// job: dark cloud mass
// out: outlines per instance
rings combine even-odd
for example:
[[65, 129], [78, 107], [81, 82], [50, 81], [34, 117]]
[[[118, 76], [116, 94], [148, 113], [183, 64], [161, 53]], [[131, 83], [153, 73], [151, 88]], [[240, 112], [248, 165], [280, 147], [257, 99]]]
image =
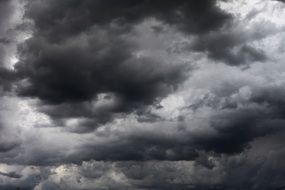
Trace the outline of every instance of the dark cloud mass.
[[21, 189], [30, 190], [230, 190], [268, 190], [285, 189], [284, 143], [285, 105], [284, 45], [285, 33], [284, 11], [285, 5], [282, 0], [259, 0], [249, 1], [227, 0], [109, 0], [0, 0], [0, 189], [9, 190]]
[[[65, 118], [78, 116], [87, 113], [86, 117], [92, 117], [99, 122], [106, 122], [112, 117], [112, 113], [128, 112], [154, 103], [175, 89], [185, 77], [187, 65], [168, 63], [150, 55], [139, 58], [134, 55], [140, 49], [134, 40], [129, 40], [132, 33], [132, 28], [146, 19], [155, 18], [164, 23], [169, 24], [187, 33], [206, 33], [222, 26], [231, 17], [216, 6], [216, 1], [203, 0], [198, 2], [194, 1], [118, 1], [88, 1], [80, 2], [71, 0], [59, 2], [52, 1], [30, 1], [27, 6], [27, 16], [35, 22], [34, 36], [25, 43], [21, 49], [22, 60], [16, 66], [17, 71], [27, 82], [19, 87], [19, 95], [37, 97], [46, 103], [57, 104], [52, 111], [47, 113]], [[97, 100], [100, 93], [112, 98], [112, 104], [99, 110], [94, 113], [90, 112], [88, 101]], [[78, 102], [83, 102], [83, 106], [78, 106]], [[73, 111], [75, 106], [81, 111]], [[60, 111], [63, 106], [65, 111]]]
[[65, 39], [72, 36], [87, 30], [94, 25], [108, 25], [111, 23], [118, 23], [120, 27], [127, 28], [150, 17], [154, 17], [188, 32], [202, 33], [210, 31], [223, 25], [224, 23], [230, 16], [216, 7], [216, 0], [188, 1], [184, 0], [172, 1], [165, 1], [159, 0], [153, 1], [143, 0], [131, 1], [127, 0], [119, 1], [112, 0], [104, 1], [92, 1], [90, 0], [81, 2], [70, 0], [59, 3], [54, 0], [50, 0], [48, 1], [34, 1], [29, 4], [27, 13], [35, 22], [37, 29], [41, 31], [41, 35], [45, 36], [51, 40]]

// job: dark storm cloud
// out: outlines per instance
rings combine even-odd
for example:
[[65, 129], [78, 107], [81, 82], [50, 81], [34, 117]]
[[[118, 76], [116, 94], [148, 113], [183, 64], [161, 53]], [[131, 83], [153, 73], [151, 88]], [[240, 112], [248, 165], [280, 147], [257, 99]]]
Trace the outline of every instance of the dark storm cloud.
[[246, 25], [248, 25], [252, 19], [249, 14], [241, 21], [237, 20], [233, 20], [227, 23], [226, 27], [219, 29], [221, 30], [213, 31], [207, 34], [198, 35], [192, 44], [187, 45], [181, 50], [190, 50], [194, 51], [203, 52], [207, 54], [210, 58], [216, 61], [220, 61], [226, 64], [236, 66], [245, 65], [250, 64], [256, 62], [265, 62], [268, 58], [266, 51], [251, 44], [253, 42], [259, 41], [270, 36], [278, 33], [279, 29], [272, 23], [267, 22], [263, 23], [271, 26], [269, 28], [265, 28], [257, 24], [251, 29], [246, 29]]
[[11, 42], [11, 40], [6, 38], [1, 38], [0, 40], [0, 44], [10, 44]]
[[88, 158], [93, 158], [94, 160], [127, 161], [133, 160], [135, 161], [158, 160], [194, 160], [199, 157], [199, 154], [195, 148], [189, 141], [188, 143], [185, 136], [175, 136], [174, 134], [172, 138], [165, 137], [164, 135], [155, 135], [149, 134], [144, 134], [121, 137], [126, 139], [122, 140], [115, 140], [110, 142], [103, 145], [85, 145], [79, 149], [80, 155], [78, 155], [76, 160], [88, 160]]
[[[251, 46], [242, 44], [244, 40], [238, 39], [237, 40], [234, 34], [230, 34], [224, 35], [220, 34], [212, 35], [214, 36], [208, 35], [210, 36], [204, 36], [197, 40], [195, 44], [192, 46], [193, 50], [204, 52], [207, 52], [208, 56], [213, 59], [219, 61], [225, 62], [226, 64], [233, 65], [243, 65], [258, 61], [263, 62], [261, 61], [266, 61], [267, 57], [264, 51], [260, 49], [252, 47]], [[241, 47], [236, 47], [236, 46], [241, 45]], [[234, 50], [235, 46], [237, 49], [238, 50]]]
[[7, 91], [11, 89], [13, 82], [15, 82], [18, 78], [19, 80], [19, 78], [16, 72], [13, 71], [9, 69], [2, 67], [0, 67], [0, 80], [1, 90], [6, 90], [4, 91], [8, 90]]
[[142, 0], [133, 1], [127, 0], [120, 1], [110, 0], [105, 1], [97, 0], [95, 1], [89, 0], [82, 2], [71, 0], [67, 0], [60, 2], [54, 0], [40, 1], [34, 1], [28, 5], [27, 15], [34, 20], [38, 30], [41, 34], [50, 39], [65, 39], [86, 30], [91, 26], [95, 24], [100, 25], [107, 25], [113, 22], [117, 22], [122, 27], [131, 27], [132, 25], [150, 17], [154, 17], [185, 31], [199, 33], [207, 32], [222, 26], [224, 23], [230, 16], [219, 9], [216, 5], [217, 0], [185, 1], [187, 0], [170, 1], [154, 0], [156, 1]]
[[[17, 74], [26, 80], [17, 88], [20, 95], [40, 98], [45, 105], [52, 104], [46, 112], [58, 120], [74, 117], [81, 117], [94, 118], [94, 125], [107, 122], [112, 119], [114, 113], [121, 113], [139, 110], [154, 103], [175, 89], [180, 82], [185, 78], [188, 69], [186, 65], [167, 63], [151, 56], [147, 56], [140, 58], [135, 57], [135, 53], [140, 50], [136, 42], [129, 40], [132, 30], [136, 25], [149, 18], [155, 18], [178, 29], [187, 33], [198, 34], [216, 30], [232, 17], [216, 7], [217, 1], [208, 0], [196, 1], [163, 1], [159, 0], [153, 1], [142, 0], [136, 1], [112, 1], [82, 1], [67, 0], [58, 2], [53, 0], [43, 1], [28, 1], [26, 16], [34, 21], [34, 36], [20, 48], [22, 60], [16, 66]], [[98, 100], [98, 95], [106, 93], [106, 98], [111, 97], [112, 103], [94, 111], [90, 102]]]
[[207, 151], [213, 151], [217, 153], [234, 154], [238, 154], [251, 147], [248, 145], [257, 138], [260, 137], [282, 131], [282, 127], [279, 125], [271, 125], [275, 122], [269, 119], [274, 115], [274, 111], [269, 114], [266, 108], [261, 109], [255, 108], [247, 108], [245, 109], [231, 109], [223, 111], [219, 111], [220, 113], [214, 116], [210, 119], [211, 128], [215, 130], [215, 134], [205, 134], [194, 136], [195, 142], [194, 140], [194, 144], [200, 149]]
[[[235, 17], [227, 22], [226, 22], [224, 26], [216, 30], [211, 31], [207, 33], [201, 33], [195, 36], [194, 42], [186, 43], [182, 44], [175, 49], [175, 51], [195, 51], [205, 53], [210, 59], [218, 62], [222, 62], [229, 65], [236, 66], [248, 65], [257, 62], [263, 62], [269, 59], [268, 58], [267, 51], [253, 44], [253, 42], [258, 42], [264, 39], [279, 33], [279, 32], [283, 31], [282, 27], [278, 29], [278, 25], [273, 22], [265, 21], [259, 23], [247, 28], [255, 18], [261, 15], [263, 10], [257, 10], [259, 11], [253, 9], [241, 19], [239, 17]], [[269, 27], [262, 27], [266, 25]]]
[[[33, 144], [30, 142], [23, 144], [29, 148], [23, 149], [16, 149], [2, 159], [3, 162], [11, 164], [13, 163], [35, 165], [47, 165], [75, 163], [77, 164], [92, 159], [106, 161], [131, 161], [166, 160], [176, 161], [181, 160], [191, 160], [204, 167], [210, 169], [214, 168], [216, 164], [206, 159], [210, 156], [213, 157], [238, 155], [251, 149], [251, 143], [260, 138], [280, 133], [284, 133], [284, 119], [280, 118], [274, 118], [275, 110], [268, 109], [264, 107], [259, 108], [253, 107], [240, 109], [232, 108], [228, 108], [224, 110], [219, 110], [207, 119], [210, 125], [206, 127], [198, 123], [198, 127], [186, 120], [185, 121], [166, 123], [168, 122], [138, 123], [142, 126], [132, 126], [132, 128], [121, 131], [113, 131], [107, 128], [105, 132], [97, 131], [95, 138], [99, 141], [89, 140], [64, 151], [57, 148], [47, 150], [41, 149], [41, 145]], [[115, 127], [120, 128], [128, 127], [128, 123], [123, 124]], [[193, 127], [202, 128], [199, 130], [187, 131]], [[151, 131], [144, 131], [144, 128], [152, 127]]]
[[[201, 150], [225, 154], [239, 154], [251, 148], [250, 144], [256, 140], [256, 139], [280, 133], [283, 134], [284, 130], [285, 117], [284, 112], [284, 88], [278, 85], [267, 85], [260, 87], [252, 87], [249, 97], [246, 101], [241, 99], [235, 99], [233, 98], [237, 92], [238, 87], [221, 85], [225, 87], [218, 86], [219, 90], [212, 89], [215, 98], [206, 98], [189, 108], [197, 112], [204, 107], [214, 109], [213, 114], [207, 117], [210, 128], [205, 128], [205, 131], [194, 133], [190, 135], [192, 140], [191, 146]], [[191, 125], [187, 119], [187, 114], [186, 117], [184, 126]], [[238, 82], [234, 84], [238, 86]]]
[[[112, 113], [127, 112], [134, 110], [153, 103], [176, 88], [178, 83], [183, 80], [186, 75], [187, 67], [181, 64], [175, 65], [164, 63], [151, 57], [135, 58], [132, 54], [136, 49], [135, 44], [109, 31], [104, 30], [100, 32], [93, 31], [90, 35], [83, 36], [83, 42], [79, 41], [61, 44], [51, 44], [44, 41], [40, 41], [36, 38], [31, 39], [28, 43], [29, 47], [26, 52], [25, 57], [25, 61], [18, 65], [17, 69], [23, 76], [27, 76], [28, 81], [28, 85], [19, 88], [20, 94], [26, 96], [37, 97], [47, 104], [53, 104], [49, 107], [47, 106], [46, 113], [48, 113], [56, 119], [72, 117], [91, 117], [103, 121], [107, 120], [111, 117]], [[97, 107], [95, 111], [91, 101], [105, 101], [108, 105], [104, 105]], [[104, 97], [97, 97], [104, 92]]]
[[[168, 91], [168, 85], [171, 86], [182, 79], [181, 75], [183, 67], [164, 65], [157, 60], [153, 60], [149, 58], [136, 59], [131, 54], [134, 46], [114, 35], [101, 36], [106, 39], [98, 39], [99, 34], [95, 36], [86, 39], [88, 44], [77, 44], [57, 45], [45, 44], [42, 47], [42, 42], [38, 42], [32, 43], [28, 53], [30, 59], [25, 60], [26, 62], [19, 65], [19, 70], [29, 77], [30, 86], [24, 88], [21, 93], [27, 96], [37, 96], [41, 99], [51, 103], [75, 102], [82, 101], [91, 100], [99, 93], [113, 93], [117, 95], [124, 101], [136, 102], [151, 103], [155, 97]], [[40, 55], [34, 60], [33, 56], [40, 52]], [[163, 68], [157, 71], [156, 67]], [[39, 71], [35, 73], [35, 69]]]
[[[210, 128], [206, 129], [201, 132], [188, 132], [183, 128], [191, 127], [191, 123], [174, 123], [172, 127], [181, 131], [173, 131], [169, 137], [165, 132], [155, 133], [156, 129], [154, 128], [152, 132], [144, 133], [143, 132], [118, 135], [116, 139], [99, 145], [85, 144], [77, 150], [81, 153], [71, 156], [70, 158], [78, 161], [79, 160], [87, 160], [90, 158], [97, 160], [195, 160], [199, 162], [201, 157], [200, 152], [213, 153], [213, 156], [224, 155], [234, 155], [239, 154], [251, 148], [249, 144], [257, 138], [274, 134], [283, 131], [282, 127], [283, 122], [274, 121], [270, 119], [275, 113], [267, 114], [265, 109], [257, 110], [259, 109], [247, 109], [233, 110], [217, 111], [221, 113], [210, 117]], [[204, 163], [206, 168], [211, 163]], [[163, 124], [161, 124], [160, 130], [163, 130]]]
[[[258, 189], [262, 190], [281, 189], [284, 185], [284, 155], [285, 93], [282, 82], [283, 76], [275, 73], [274, 64], [270, 65], [270, 69], [259, 63], [245, 70], [223, 64], [200, 66], [189, 80], [181, 85], [188, 76], [190, 67], [184, 63], [168, 61], [157, 55], [140, 53], [139, 35], [133, 29], [150, 18], [156, 18], [163, 25], [175, 28], [177, 33], [194, 37], [194, 43], [186, 50], [202, 52], [212, 60], [221, 61], [229, 65], [239, 65], [267, 61], [267, 53], [249, 44], [253, 41], [261, 39], [268, 34], [268, 30], [260, 31], [257, 27], [245, 34], [230, 22], [231, 16], [216, 7], [217, 0], [192, 1], [132, 0], [88, 0], [84, 1], [70, 0], [35, 0], [28, 2], [26, 16], [34, 21], [34, 36], [19, 47], [21, 54], [20, 60], [13, 72], [22, 79], [17, 82], [18, 95], [38, 99], [37, 109], [51, 117], [54, 126], [65, 126], [65, 128], [37, 128], [37, 119], [44, 120], [40, 114], [29, 110], [25, 104], [21, 104], [25, 113], [17, 114], [9, 120], [16, 120], [23, 116], [28, 119], [15, 128], [5, 124], [0, 125], [0, 161], [9, 164], [17, 164], [15, 172], [0, 172], [0, 189], [36, 189], [47, 190], [54, 189], [69, 190], [117, 189], [144, 190], [148, 189], [165, 190], [221, 190]], [[4, 69], [0, 73], [4, 82], [14, 80], [15, 76]], [[154, 33], [160, 34], [166, 31], [156, 26]], [[11, 42], [1, 37], [0, 44], [7, 45]], [[32, 127], [26, 126], [26, 122], [31, 122]], [[167, 101], [171, 93], [173, 100]], [[0, 110], [5, 110], [8, 106], [3, 106]], [[34, 165], [30, 169], [27, 165]]]

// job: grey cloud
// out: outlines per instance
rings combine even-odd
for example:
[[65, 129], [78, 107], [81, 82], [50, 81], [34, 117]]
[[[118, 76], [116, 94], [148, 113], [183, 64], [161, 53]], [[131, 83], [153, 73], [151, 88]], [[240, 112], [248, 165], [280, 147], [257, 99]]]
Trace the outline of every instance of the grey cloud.
[[[78, 117], [82, 117], [93, 118], [95, 125], [111, 120], [114, 113], [119, 113], [130, 112], [148, 105], [152, 104], [177, 88], [177, 84], [187, 76], [187, 66], [183, 64], [162, 63], [161, 60], [151, 57], [137, 58], [132, 55], [136, 48], [136, 44], [105, 30], [101, 32], [95, 32], [82, 41], [69, 42], [61, 45], [46, 44], [45, 41], [37, 41], [36, 38], [29, 40], [29, 47], [27, 50], [25, 62], [20, 62], [17, 67], [17, 71], [23, 76], [28, 76], [28, 85], [19, 86], [18, 90], [20, 95], [40, 98], [44, 104], [40, 109], [51, 116], [55, 119]], [[94, 109], [96, 102], [104, 102], [106, 103]], [[40, 53], [36, 60], [33, 56]], [[106, 94], [100, 98], [100, 95]]]
[[36, 26], [40, 33], [50, 39], [52, 38], [56, 39], [67, 38], [84, 31], [94, 24], [107, 25], [113, 22], [118, 22], [123, 27], [128, 27], [149, 17], [155, 17], [167, 23], [172, 24], [180, 29], [190, 32], [207, 32], [223, 25], [224, 23], [230, 16], [219, 9], [216, 5], [217, 1], [204, 0], [200, 1], [190, 1], [181, 0], [173, 2], [174, 1], [163, 1], [159, 0], [153, 1], [140, 0], [136, 1], [130, 1], [126, 0], [118, 2], [113, 0], [103, 1], [90, 1], [78, 2], [71, 0], [69, 0], [59, 3], [53, 0], [48, 1], [33, 1], [28, 5], [27, 15], [35, 21]]
[[8, 153], [16, 148], [20, 145], [20, 140], [18, 139], [18, 135], [16, 131], [13, 130], [15, 129], [9, 129], [9, 126], [4, 123], [1, 123], [0, 130], [1, 133], [0, 138], [0, 153]]
[[[282, 64], [278, 63], [278, 67], [270, 62], [266, 51], [255, 47], [251, 42], [260, 40], [278, 32], [273, 23], [267, 30], [261, 23], [247, 31], [242, 24], [234, 20], [232, 15], [224, 12], [215, 4], [219, 1], [204, 0], [200, 1], [142, 1], [88, 0], [84, 1], [66, 0], [35, 0], [27, 2], [26, 17], [34, 21], [34, 35], [19, 46], [20, 60], [17, 64], [14, 71], [0, 70], [1, 82], [16, 81], [13, 86], [20, 98], [31, 98], [38, 103], [29, 108], [39, 111], [29, 115], [26, 109], [22, 113], [10, 118], [11, 111], [3, 115], [0, 130], [0, 161], [9, 165], [17, 164], [16, 169], [6, 170], [15, 172], [0, 172], [0, 189], [32, 189], [37, 190], [64, 189], [118, 189], [143, 190], [148, 189], [169, 190], [180, 189], [207, 190], [216, 189], [235, 190], [242, 189], [253, 190], [258, 189], [267, 190], [284, 188], [284, 150], [284, 94], [282, 72]], [[166, 34], [170, 29], [182, 38], [190, 38], [191, 44], [186, 43], [186, 48], [182, 50], [184, 57], [176, 57], [174, 62], [164, 43], [157, 45], [152, 40]], [[33, 122], [43, 112], [51, 121], [52, 128], [42, 128]], [[154, 37], [145, 39], [148, 34], [143, 27], [154, 20], [160, 25], [150, 26]], [[16, 120], [22, 115], [34, 126], [26, 126]], [[11, 43], [10, 38], [0, 37], [0, 44], [6, 47]], [[233, 65], [246, 65], [252, 62], [257, 62], [244, 70]], [[12, 106], [2, 106], [1, 111], [10, 110]], [[212, 60], [223, 63], [211, 64]], [[142, 46], [151, 43], [154, 47]], [[189, 51], [191, 59], [185, 56]], [[196, 51], [201, 53], [196, 57]]]
[[[217, 1], [204, 0], [200, 1], [149, 1], [90, 1], [78, 2], [70, 0], [60, 2], [52, 0], [48, 1], [32, 1], [27, 4], [26, 17], [34, 21], [34, 36], [21, 46], [20, 50], [22, 58], [16, 66], [16, 73], [26, 81], [18, 87], [18, 93], [23, 96], [39, 98], [45, 106], [39, 110], [44, 110], [61, 125], [62, 120], [74, 117], [86, 118], [86, 125], [95, 126], [111, 121], [115, 114], [142, 111], [145, 107], [153, 104], [177, 88], [179, 83], [185, 79], [189, 65], [177, 63], [168, 63], [164, 60], [158, 59], [152, 56], [145, 56], [138, 59], [134, 54], [140, 50], [136, 41], [130, 39], [133, 34], [134, 27], [148, 19], [155, 18], [164, 24], [173, 26], [182, 31], [195, 34], [204, 33], [215, 30], [224, 25], [231, 17], [216, 6]], [[101, 93], [107, 93], [106, 97], [112, 97], [111, 102], [108, 106], [103, 106], [94, 111], [89, 101], [96, 101]]]
[[18, 28], [22, 25], [24, 25], [24, 21], [21, 20], [20, 11], [22, 5], [22, 1], [6, 0], [2, 0], [0, 3], [0, 81], [1, 91], [11, 91], [11, 87], [13, 82], [15, 82], [18, 78], [18, 74], [11, 70], [11, 59], [16, 57], [17, 51], [16, 51], [18, 43], [19, 33], [25, 30]]
[[0, 172], [0, 175], [5, 176], [11, 178], [20, 178], [23, 176], [19, 174], [18, 174], [15, 172], [11, 172], [7, 173], [3, 172]]
[[176, 189], [210, 190], [219, 189], [231, 190], [246, 189], [257, 189], [268, 190], [279, 189], [283, 187], [282, 179], [282, 175], [276, 175], [276, 171], [283, 172], [283, 169], [271, 162], [277, 158], [276, 163], [281, 164], [281, 155], [271, 154], [261, 155], [251, 152], [249, 157], [243, 154], [232, 157], [222, 157], [213, 159], [217, 164], [214, 168], [210, 169], [196, 165], [192, 162], [187, 161], [171, 162], [167, 161], [161, 162], [154, 161], [142, 162], [98, 162], [94, 161], [84, 162], [78, 165], [64, 165], [60, 166], [56, 169], [53, 167], [45, 169], [55, 172], [48, 172], [49, 174], [44, 176], [43, 173], [40, 173], [41, 178], [36, 185], [42, 189], [56, 188], [61, 189], [106, 189], [161, 189], [171, 190]]
[[3, 0], [5, 1], [0, 1], [0, 13], [1, 11], [0, 20], [0, 39], [1, 37], [0, 49], [1, 67], [3, 67], [6, 56], [7, 46], [7, 42], [11, 41], [8, 38], [8, 33], [11, 28], [10, 27], [9, 22], [14, 12], [13, 5], [11, 1], [9, 0]]
[[259, 41], [267, 37], [278, 33], [280, 29], [279, 29], [272, 23], [263, 23], [272, 27], [265, 29], [260, 26], [256, 25], [253, 29], [246, 29], [245, 23], [250, 21], [250, 19], [243, 21], [233, 21], [232, 23], [228, 24], [227, 28], [223, 28], [218, 31], [214, 31], [208, 34], [198, 36], [193, 43], [188, 45], [186, 49], [200, 52], [204, 52], [212, 59], [216, 61], [220, 61], [233, 66], [247, 65], [256, 62], [262, 62], [267, 61], [268, 57], [265, 50], [253, 46], [249, 44], [255, 41]]

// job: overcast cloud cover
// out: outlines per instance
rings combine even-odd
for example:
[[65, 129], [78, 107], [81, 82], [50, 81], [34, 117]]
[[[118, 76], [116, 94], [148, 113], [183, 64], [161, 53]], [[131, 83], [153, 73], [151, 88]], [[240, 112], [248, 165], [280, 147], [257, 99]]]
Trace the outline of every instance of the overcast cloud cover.
[[285, 190], [285, 64], [285, 2], [281, 0], [79, 0], [0, 0], [0, 189], [7, 190], [211, 190]]

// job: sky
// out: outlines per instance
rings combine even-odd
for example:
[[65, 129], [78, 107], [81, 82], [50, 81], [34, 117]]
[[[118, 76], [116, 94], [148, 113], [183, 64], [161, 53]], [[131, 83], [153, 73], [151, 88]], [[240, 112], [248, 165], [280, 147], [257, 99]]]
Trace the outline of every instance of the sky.
[[0, 190], [195, 190], [285, 190], [285, 64], [285, 1], [280, 0], [98, 0], [0, 0]]

